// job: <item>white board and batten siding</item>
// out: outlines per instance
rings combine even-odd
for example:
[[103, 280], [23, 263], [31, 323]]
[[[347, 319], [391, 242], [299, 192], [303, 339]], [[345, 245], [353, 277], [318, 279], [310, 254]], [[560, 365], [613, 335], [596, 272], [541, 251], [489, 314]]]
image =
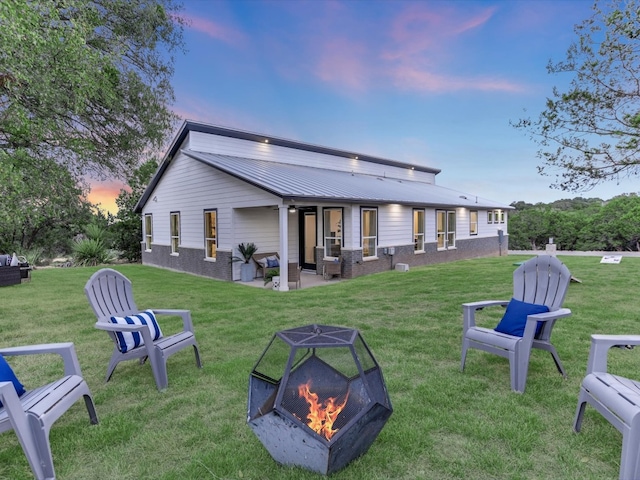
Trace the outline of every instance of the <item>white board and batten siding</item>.
[[[240, 225], [234, 225], [232, 213], [233, 209], [273, 205], [280, 202], [279, 198], [179, 153], [173, 160], [144, 207], [143, 214], [153, 213], [153, 229], [154, 243], [170, 246], [170, 212], [180, 212], [180, 245], [187, 248], [204, 248], [204, 209], [217, 209], [219, 249], [230, 250], [236, 245], [235, 241], [241, 234], [237, 232]], [[277, 210], [275, 216], [275, 226], [277, 239]], [[260, 222], [266, 221], [265, 216], [258, 215]]]
[[312, 152], [247, 140], [233, 138], [192, 131], [182, 147], [196, 151], [256, 159], [281, 163], [300, 165], [340, 171], [351, 172], [405, 180], [419, 181], [435, 185], [435, 174], [416, 170], [346, 158], [327, 154]]

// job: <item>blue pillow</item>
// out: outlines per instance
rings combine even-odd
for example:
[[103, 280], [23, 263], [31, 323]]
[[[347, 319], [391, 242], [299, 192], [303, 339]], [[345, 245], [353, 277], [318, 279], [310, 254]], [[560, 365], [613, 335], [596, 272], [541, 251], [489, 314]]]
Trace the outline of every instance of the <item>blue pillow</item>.
[[[0, 382], [12, 382], [18, 396], [24, 395], [25, 391], [24, 387], [17, 378], [12, 369], [5, 359], [1, 354], [0, 357]], [[0, 407], [2, 407], [2, 403], [0, 401]]]
[[[504, 316], [496, 327], [495, 331], [515, 336], [523, 337], [527, 316], [529, 315], [548, 312], [549, 308], [544, 305], [533, 304], [520, 301], [512, 297], [507, 307]], [[538, 322], [536, 332], [536, 336], [542, 328], [543, 322]]]
[[[163, 336], [155, 316], [151, 310], [147, 310], [138, 314], [124, 317], [110, 317], [111, 323], [118, 324], [143, 325], [148, 325], [150, 330], [151, 336], [154, 341]], [[144, 340], [142, 336], [139, 332], [115, 332], [118, 340], [118, 348], [123, 353], [140, 346], [144, 344]]]
[[274, 257], [272, 260], [271, 257], [268, 257], [267, 260], [267, 268], [274, 268], [279, 267], [279, 263], [277, 258]]

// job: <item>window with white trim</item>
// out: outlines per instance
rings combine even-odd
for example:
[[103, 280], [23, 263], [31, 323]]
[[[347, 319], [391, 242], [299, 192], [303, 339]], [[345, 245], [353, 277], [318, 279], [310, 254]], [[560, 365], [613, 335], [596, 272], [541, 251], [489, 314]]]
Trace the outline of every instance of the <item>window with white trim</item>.
[[472, 235], [478, 235], [478, 211], [472, 209], [469, 213], [469, 234]]
[[436, 231], [437, 249], [446, 249], [455, 248], [456, 230], [456, 212], [454, 211], [436, 210]]
[[425, 250], [424, 242], [425, 238], [425, 211], [422, 209], [413, 209], [413, 233], [414, 251], [420, 252]]
[[504, 210], [493, 210], [492, 212], [490, 209], [487, 213], [487, 223], [490, 224], [499, 224], [505, 223], [505, 214]]
[[216, 208], [211, 210], [205, 210], [204, 214], [205, 240], [205, 257], [208, 259], [216, 259], [217, 249], [217, 212]]
[[145, 238], [145, 251], [151, 251], [152, 247], [153, 236], [152, 223], [152, 214], [145, 214], [144, 218]]
[[361, 208], [361, 229], [362, 235], [361, 240], [362, 244], [363, 258], [372, 257], [377, 257], [377, 208]]
[[343, 233], [343, 225], [342, 227], [343, 213], [342, 208], [324, 208], [324, 245], [325, 249], [324, 254], [325, 257], [336, 258], [340, 256], [341, 252]]
[[179, 254], [180, 236], [180, 212], [170, 212], [170, 226], [171, 248], [171, 254]]

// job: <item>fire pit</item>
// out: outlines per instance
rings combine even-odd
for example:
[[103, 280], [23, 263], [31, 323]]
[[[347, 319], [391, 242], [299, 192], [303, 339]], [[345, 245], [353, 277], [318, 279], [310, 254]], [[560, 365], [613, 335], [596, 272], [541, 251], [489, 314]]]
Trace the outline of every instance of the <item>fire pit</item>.
[[295, 465], [326, 475], [337, 471], [367, 451], [392, 413], [392, 407], [380, 368], [358, 331], [342, 327], [317, 325], [313, 324], [276, 333], [255, 366], [249, 378], [248, 424], [276, 462], [287, 465]]

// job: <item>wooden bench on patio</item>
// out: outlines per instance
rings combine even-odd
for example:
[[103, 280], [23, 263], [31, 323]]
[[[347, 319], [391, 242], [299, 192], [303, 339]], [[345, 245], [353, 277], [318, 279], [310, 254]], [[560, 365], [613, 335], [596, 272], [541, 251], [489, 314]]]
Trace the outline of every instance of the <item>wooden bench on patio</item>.
[[[267, 252], [265, 253], [257, 253], [252, 256], [252, 258], [256, 264], [258, 268], [256, 270], [256, 278], [260, 277], [260, 276], [264, 278], [267, 272], [271, 268], [280, 268], [278, 267], [268, 267], [266, 262], [266, 258], [270, 257], [274, 257], [280, 262], [279, 256], [277, 252]], [[261, 273], [261, 275], [257, 274]]]

